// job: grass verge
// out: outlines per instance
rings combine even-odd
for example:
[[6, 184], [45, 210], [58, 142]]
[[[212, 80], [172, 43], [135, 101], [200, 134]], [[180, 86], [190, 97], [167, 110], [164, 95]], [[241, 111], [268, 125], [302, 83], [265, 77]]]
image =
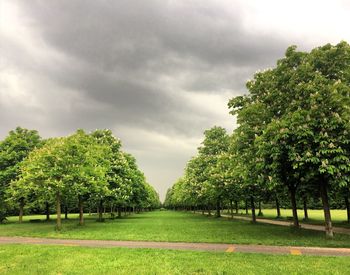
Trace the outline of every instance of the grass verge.
[[92, 248], [53, 246], [30, 245], [5, 245], [0, 247], [0, 274], [7, 274], [347, 274], [350, 269], [350, 263], [347, 257], [323, 257], [305, 256], [252, 254], [182, 251], [177, 251], [149, 249], [105, 248]]
[[[216, 218], [199, 215], [194, 215], [190, 213], [167, 211], [156, 211], [141, 214], [137, 214], [120, 219], [110, 220], [107, 219], [105, 223], [99, 223], [95, 221], [96, 217], [87, 217], [85, 226], [79, 226], [77, 219], [70, 219], [63, 222], [63, 229], [60, 233], [54, 230], [55, 221], [47, 222], [31, 223], [26, 221], [21, 224], [11, 221], [6, 224], [0, 225], [0, 236], [22, 236], [55, 238], [78, 239], [128, 240], [159, 241], [184, 242], [234, 243], [239, 244], [254, 244], [277, 245], [300, 246], [343, 247], [350, 247], [350, 235], [337, 234], [334, 239], [327, 239], [324, 232], [320, 232], [309, 230], [273, 225], [259, 223], [253, 224], [248, 221], [232, 220], [224, 218]], [[26, 220], [33, 218], [38, 217], [26, 217]]]
[[[309, 218], [306, 222], [304, 219], [304, 212], [302, 209], [298, 209], [298, 215], [300, 222], [309, 224], [324, 225], [324, 214], [323, 210], [318, 210], [312, 209], [308, 210], [308, 214]], [[347, 221], [346, 210], [331, 210], [332, 223], [335, 226], [350, 228], [350, 224]], [[257, 218], [276, 219], [277, 214], [275, 209], [262, 209], [263, 216]], [[291, 221], [292, 215], [292, 209], [281, 209], [281, 215], [280, 220], [287, 220]], [[250, 210], [248, 211], [248, 215], [245, 214], [245, 210], [239, 210], [239, 214], [246, 216], [251, 216]], [[227, 209], [222, 213], [228, 214]]]

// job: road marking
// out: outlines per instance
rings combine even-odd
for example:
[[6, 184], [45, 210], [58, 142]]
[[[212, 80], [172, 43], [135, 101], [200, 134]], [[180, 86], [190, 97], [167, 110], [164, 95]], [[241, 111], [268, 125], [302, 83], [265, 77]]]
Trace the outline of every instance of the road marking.
[[300, 250], [298, 249], [291, 249], [290, 252], [291, 255], [301, 255], [302, 254]]
[[226, 252], [231, 253], [235, 251], [235, 247], [233, 246], [229, 246], [227, 250], [226, 251]]

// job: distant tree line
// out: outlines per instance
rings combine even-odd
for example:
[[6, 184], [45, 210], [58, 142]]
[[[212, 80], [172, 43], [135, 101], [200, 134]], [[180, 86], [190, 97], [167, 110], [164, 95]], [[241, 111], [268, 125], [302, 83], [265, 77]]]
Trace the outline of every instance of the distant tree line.
[[350, 223], [349, 195], [350, 149], [350, 47], [348, 43], [342, 42], [334, 46], [329, 44], [314, 49], [310, 52], [297, 51], [295, 46], [288, 47], [284, 58], [278, 61], [276, 67], [255, 74], [253, 79], [247, 83], [248, 94], [235, 97], [229, 101], [230, 113], [236, 116], [238, 126], [230, 136], [224, 129], [218, 126], [204, 132], [205, 136], [197, 155], [188, 162], [184, 174], [167, 193], [165, 204], [168, 208], [194, 208], [206, 210], [216, 209], [218, 216], [223, 206], [229, 205], [232, 212], [239, 207], [251, 208], [253, 222], [256, 218], [255, 209], [264, 200], [274, 205], [279, 217], [281, 204], [290, 206], [293, 211], [294, 226], [299, 227], [298, 207], [303, 206], [306, 219], [308, 206], [321, 206], [324, 211], [326, 234], [332, 238], [333, 234], [330, 210], [331, 206], [347, 208], [347, 218]]
[[9, 133], [7, 137], [0, 142], [0, 220], [4, 221], [9, 214], [19, 213], [19, 222], [21, 222], [25, 211], [29, 213], [45, 213], [48, 221], [53, 208], [57, 215], [56, 229], [61, 229], [61, 216], [63, 212], [66, 219], [69, 212], [74, 211], [79, 211], [79, 224], [84, 225], [84, 211], [97, 212], [99, 221], [103, 221], [103, 212], [109, 211], [112, 218], [121, 215], [122, 211], [138, 211], [157, 208], [160, 204], [159, 196], [152, 186], [147, 183], [144, 175], [139, 169], [133, 156], [121, 150], [121, 141], [114, 136], [110, 130], [99, 130], [89, 133], [79, 130], [75, 133], [66, 137], [52, 138], [44, 140], [39, 135], [37, 131], [24, 129], [19, 127]]

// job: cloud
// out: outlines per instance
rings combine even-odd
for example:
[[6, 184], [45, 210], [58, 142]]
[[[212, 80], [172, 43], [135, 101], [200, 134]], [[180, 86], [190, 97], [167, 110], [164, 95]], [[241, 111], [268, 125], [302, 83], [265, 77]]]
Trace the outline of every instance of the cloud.
[[[139, 1], [78, 1], [35, 1], [5, 0], [1, 3], [0, 14], [0, 136], [5, 136], [8, 131], [18, 125], [39, 130], [44, 137], [70, 134], [78, 128], [89, 130], [100, 128], [110, 128], [122, 139], [125, 149], [135, 155], [147, 178], [164, 196], [166, 190], [181, 173], [187, 161], [197, 150], [204, 130], [215, 125], [222, 125], [230, 131], [235, 127], [235, 119], [228, 114], [227, 103], [229, 98], [246, 92], [245, 84], [256, 70], [273, 66], [278, 58], [282, 57], [287, 45], [298, 44], [304, 50], [327, 42], [349, 38], [347, 12], [350, 6], [343, 0], [329, 6], [329, 1], [311, 1], [300, 9], [301, 2], [255, 1], [167, 1], [161, 0]], [[320, 14], [315, 14], [313, 8], [316, 3]], [[327, 14], [332, 14], [331, 18], [325, 20]]]

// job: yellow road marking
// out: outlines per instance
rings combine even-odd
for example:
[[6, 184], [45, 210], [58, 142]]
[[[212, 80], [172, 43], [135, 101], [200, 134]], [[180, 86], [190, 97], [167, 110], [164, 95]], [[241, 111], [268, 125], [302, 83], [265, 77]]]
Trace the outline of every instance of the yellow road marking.
[[296, 249], [291, 249], [290, 252], [291, 255], [301, 255], [302, 254], [300, 250]]
[[226, 252], [231, 253], [235, 251], [235, 247], [233, 246], [229, 246], [227, 250], [226, 251]]

